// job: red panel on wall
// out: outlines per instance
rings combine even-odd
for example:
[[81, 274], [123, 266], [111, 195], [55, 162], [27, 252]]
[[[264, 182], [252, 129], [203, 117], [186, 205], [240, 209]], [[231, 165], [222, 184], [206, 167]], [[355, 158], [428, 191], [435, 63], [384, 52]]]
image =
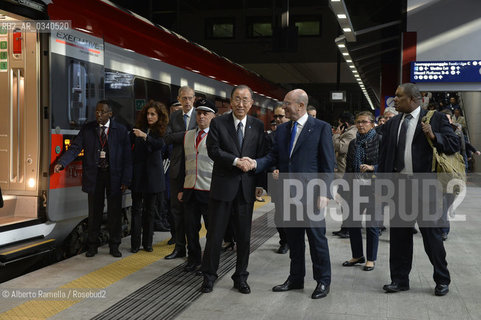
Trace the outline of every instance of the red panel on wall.
[[410, 63], [416, 60], [417, 32], [403, 32], [402, 57], [402, 82], [405, 83], [410, 82]]

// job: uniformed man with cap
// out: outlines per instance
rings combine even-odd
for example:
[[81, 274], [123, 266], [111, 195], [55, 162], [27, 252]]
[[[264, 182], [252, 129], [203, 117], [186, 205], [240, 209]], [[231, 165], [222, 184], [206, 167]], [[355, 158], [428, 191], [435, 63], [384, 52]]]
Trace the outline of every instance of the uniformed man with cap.
[[185, 228], [187, 240], [188, 258], [188, 263], [183, 271], [190, 272], [195, 271], [200, 267], [201, 261], [201, 249], [199, 241], [199, 232], [201, 228], [201, 217], [203, 217], [207, 228], [207, 223], [208, 203], [210, 188], [213, 166], [213, 160], [208, 156], [206, 142], [210, 123], [217, 112], [216, 106], [211, 102], [205, 99], [200, 99], [195, 102], [196, 120], [198, 128], [187, 131], [184, 138], [184, 160], [185, 170], [182, 171], [185, 175], [183, 187], [183, 192], [179, 192], [178, 199], [183, 203], [185, 218]]

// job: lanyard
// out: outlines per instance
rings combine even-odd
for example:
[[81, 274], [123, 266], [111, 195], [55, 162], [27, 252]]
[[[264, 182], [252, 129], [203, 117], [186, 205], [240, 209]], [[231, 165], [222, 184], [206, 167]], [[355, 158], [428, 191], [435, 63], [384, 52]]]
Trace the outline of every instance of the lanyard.
[[109, 128], [108, 126], [105, 130], [105, 135], [106, 139], [104, 141], [102, 138], [102, 133], [100, 133], [99, 139], [101, 146], [102, 150], [103, 150], [105, 145], [106, 145], [108, 138], [107, 140], [108, 131], [109, 133]]

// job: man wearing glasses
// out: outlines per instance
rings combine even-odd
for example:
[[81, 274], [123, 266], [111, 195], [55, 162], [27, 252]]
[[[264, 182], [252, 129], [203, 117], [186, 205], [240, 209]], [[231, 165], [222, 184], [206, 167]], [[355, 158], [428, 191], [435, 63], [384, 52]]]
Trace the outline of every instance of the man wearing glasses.
[[131, 146], [127, 129], [112, 118], [112, 110], [106, 101], [99, 101], [96, 107], [96, 121], [89, 122], [83, 126], [71, 145], [60, 158], [54, 168], [55, 173], [59, 172], [75, 159], [80, 152], [84, 149], [84, 156], [82, 160], [82, 190], [88, 194], [88, 249], [85, 257], [93, 257], [98, 252], [100, 227], [101, 227], [105, 195], [107, 195], [107, 205], [110, 254], [115, 257], [122, 257], [119, 247], [121, 241], [122, 217], [121, 210], [122, 194], [130, 184], [132, 175]]
[[[279, 244], [280, 245], [276, 253], [281, 254], [286, 254], [289, 248], [287, 242], [287, 238], [285, 229], [281, 227], [277, 227], [278, 232], [280, 237]], [[282, 104], [275, 107], [274, 112], [274, 119], [277, 125], [278, 126], [289, 121], [289, 119], [285, 115], [285, 111]], [[271, 196], [271, 202], [274, 203], [282, 201], [281, 194], [281, 190], [272, 189], [274, 190], [268, 190]], [[274, 131], [269, 134], [268, 139], [268, 151], [274, 146], [276, 132]], [[273, 166], [268, 171], [274, 173], [275, 178], [279, 171], [277, 167]]]
[[247, 115], [253, 104], [253, 97], [252, 90], [243, 84], [233, 88], [231, 95], [231, 103], [232, 112], [215, 118], [211, 121], [209, 132], [206, 143], [209, 157], [214, 161], [208, 209], [209, 228], [207, 234], [207, 240], [201, 269], [205, 277], [200, 292], [207, 293], [212, 291], [214, 282], [217, 278], [217, 270], [219, 265], [220, 253], [223, 238], [230, 218], [234, 221], [237, 244], [237, 257], [236, 270], [232, 277], [235, 289], [244, 294], [250, 293], [250, 288], [246, 281], [249, 274], [247, 270], [250, 248], [251, 222], [255, 197], [256, 177], [254, 173], [249, 171], [250, 163], [242, 157], [258, 158], [265, 153], [265, 144], [264, 125], [260, 120]]
[[186, 131], [197, 128], [196, 119], [196, 112], [193, 106], [195, 99], [194, 90], [187, 86], [182, 86], [178, 92], [178, 102], [182, 105], [182, 109], [172, 113], [170, 117], [167, 132], [164, 138], [165, 143], [173, 145], [170, 161], [170, 198], [171, 212], [174, 222], [174, 232], [173, 236], [175, 241], [175, 247], [172, 253], [166, 256], [165, 259], [172, 259], [186, 257], [186, 241], [184, 212], [182, 204], [178, 200], [176, 195], [183, 190], [183, 175], [181, 175], [184, 137]]

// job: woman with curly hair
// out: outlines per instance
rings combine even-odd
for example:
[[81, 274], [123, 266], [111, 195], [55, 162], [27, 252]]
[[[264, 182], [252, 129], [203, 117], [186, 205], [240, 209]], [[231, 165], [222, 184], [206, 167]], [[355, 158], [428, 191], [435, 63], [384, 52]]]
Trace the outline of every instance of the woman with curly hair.
[[134, 128], [131, 133], [133, 168], [133, 176], [131, 188], [132, 192], [132, 210], [131, 233], [131, 252], [135, 253], [139, 250], [141, 242], [141, 229], [142, 231], [142, 245], [145, 251], [152, 252], [153, 232], [153, 227], [156, 198], [157, 194], [165, 191], [165, 181], [163, 169], [162, 149], [165, 144], [163, 138], [166, 131], [169, 119], [166, 107], [163, 103], [151, 100], [143, 108], [139, 114]]

